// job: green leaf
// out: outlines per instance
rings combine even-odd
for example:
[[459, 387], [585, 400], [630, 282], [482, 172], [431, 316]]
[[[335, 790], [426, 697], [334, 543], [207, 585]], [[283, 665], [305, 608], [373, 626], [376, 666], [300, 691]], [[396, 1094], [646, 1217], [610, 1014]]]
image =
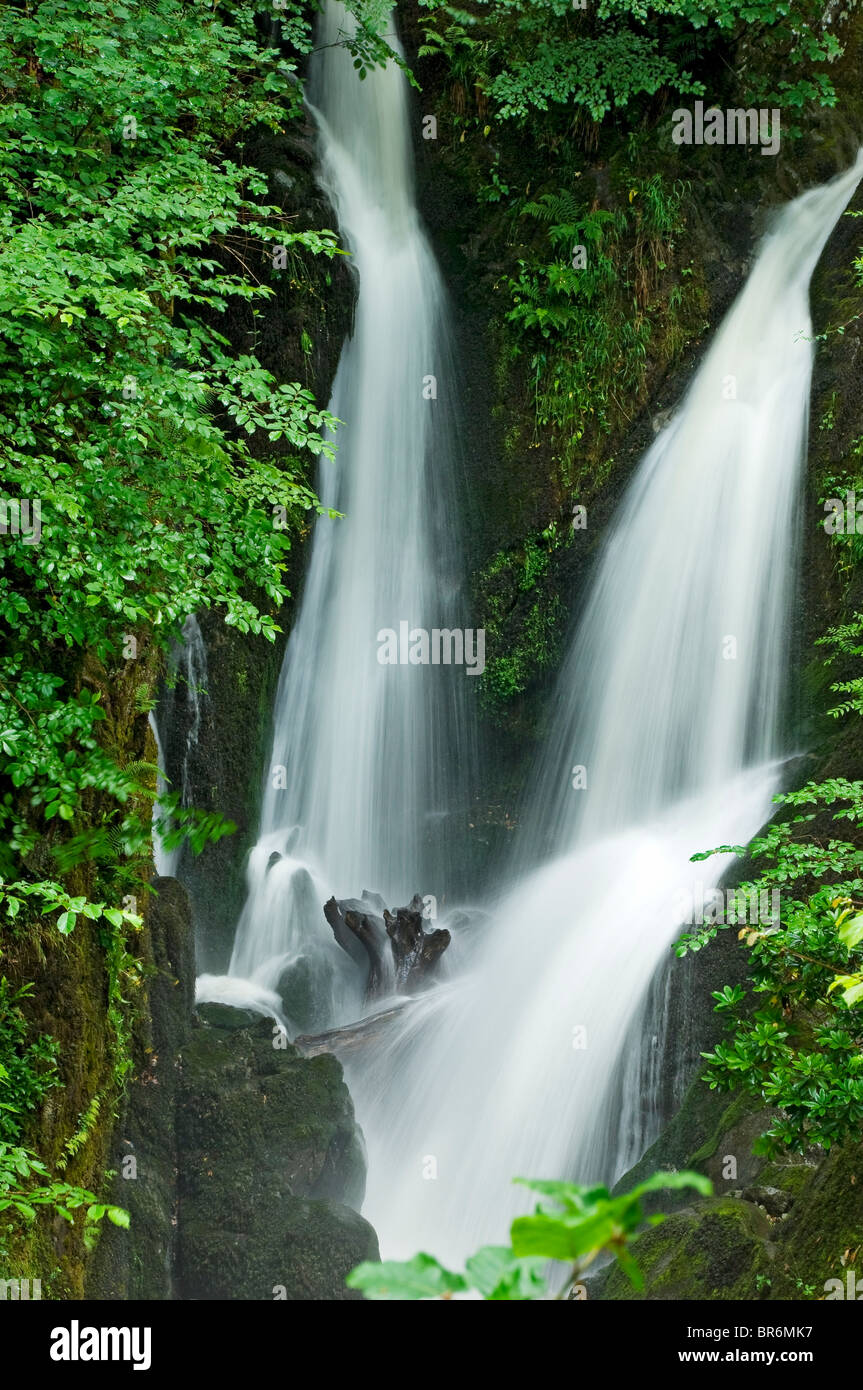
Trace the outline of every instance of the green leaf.
[[863, 942], [863, 912], [840, 925], [838, 932], [839, 938], [848, 950], [852, 950]]
[[576, 1218], [567, 1215], [557, 1216], [541, 1211], [532, 1215], [519, 1217], [514, 1220], [511, 1227], [512, 1249], [518, 1257], [530, 1256], [554, 1259], [572, 1263], [588, 1253], [602, 1248], [620, 1234], [620, 1227], [608, 1210]]
[[543, 1274], [546, 1261], [542, 1259], [518, 1260], [510, 1246], [488, 1246], [481, 1249], [466, 1261], [466, 1270], [470, 1283], [488, 1301], [524, 1301], [540, 1298], [548, 1291]]
[[447, 1297], [467, 1289], [467, 1284], [462, 1276], [448, 1270], [430, 1255], [421, 1252], [408, 1262], [362, 1263], [349, 1274], [346, 1281], [349, 1287], [362, 1290], [366, 1298], [373, 1300], [414, 1300]]
[[713, 1189], [712, 1181], [703, 1175], [690, 1170], [658, 1172], [634, 1188], [625, 1197], [638, 1200], [643, 1194], [664, 1190], [679, 1190], [691, 1187], [705, 1197], [712, 1195]]

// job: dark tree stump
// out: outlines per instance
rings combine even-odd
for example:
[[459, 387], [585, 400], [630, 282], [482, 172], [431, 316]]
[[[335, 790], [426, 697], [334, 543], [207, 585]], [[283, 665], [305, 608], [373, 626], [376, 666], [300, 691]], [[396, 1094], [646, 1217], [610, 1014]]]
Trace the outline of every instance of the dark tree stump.
[[[450, 933], [444, 929], [436, 929], [428, 933], [423, 929], [422, 898], [416, 894], [410, 904], [391, 914], [380, 897], [364, 892], [361, 899], [338, 900], [331, 898], [324, 906], [324, 914], [338, 944], [353, 960], [367, 969], [365, 996], [367, 1002], [396, 990], [408, 994], [420, 992], [431, 982], [442, 954], [450, 942]], [[380, 906], [382, 916], [371, 909]]]
[[393, 973], [389, 958], [387, 935], [382, 918], [361, 910], [363, 904], [354, 899], [338, 902], [332, 897], [324, 906], [324, 914], [338, 944], [362, 967], [367, 967], [365, 995], [367, 1001], [378, 997], [387, 992], [392, 983]]
[[426, 987], [437, 966], [440, 957], [450, 942], [450, 933], [444, 929], [438, 929], [426, 934], [423, 927], [422, 899], [416, 894], [408, 906], [397, 909], [395, 917], [385, 910], [384, 917], [387, 933], [390, 939], [395, 970], [396, 988], [408, 993], [414, 993]]

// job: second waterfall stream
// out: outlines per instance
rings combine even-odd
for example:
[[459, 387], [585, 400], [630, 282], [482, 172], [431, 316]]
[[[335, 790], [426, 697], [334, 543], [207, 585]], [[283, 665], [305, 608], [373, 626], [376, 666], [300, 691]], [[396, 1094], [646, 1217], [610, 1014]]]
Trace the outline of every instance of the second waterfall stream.
[[368, 1215], [388, 1256], [407, 1257], [421, 1249], [456, 1263], [482, 1244], [505, 1241], [510, 1217], [530, 1201], [513, 1177], [613, 1181], [640, 1155], [645, 1098], [641, 1093], [644, 1012], [650, 987], [684, 921], [680, 905], [719, 883], [731, 856], [691, 864], [692, 854], [750, 839], [769, 817], [781, 774], [781, 690], [787, 667], [813, 354], [808, 284], [824, 245], [863, 173], [861, 158], [852, 170], [786, 206], [763, 241], [748, 281], [722, 325], [676, 413], [643, 459], [619, 509], [556, 690], [547, 744], [522, 813], [520, 868], [461, 978], [414, 1004], [374, 1055], [348, 1072], [369, 1147]]
[[[745, 843], [769, 817], [784, 758], [781, 699], [795, 586], [796, 537], [813, 355], [807, 289], [823, 246], [863, 173], [856, 168], [786, 206], [765, 238], [745, 287], [717, 333], [678, 410], [644, 457], [618, 510], [555, 693], [547, 741], [521, 813], [520, 848], [486, 926], [454, 937], [446, 982], [416, 999], [347, 1069], [368, 1148], [367, 1214], [388, 1258], [428, 1251], [457, 1262], [483, 1242], [505, 1242], [510, 1216], [526, 1203], [512, 1177], [613, 1180], [639, 1155], [639, 1029], [650, 987], [682, 922], [679, 906], [699, 876], [707, 889], [718, 884], [730, 860], [714, 856], [695, 873], [690, 856], [723, 843]], [[351, 22], [339, 4], [326, 6], [310, 88], [320, 133], [321, 175], [360, 280], [354, 328], [340, 362], [330, 408], [341, 421], [336, 462], [322, 461], [321, 496], [345, 519], [318, 521], [302, 599], [279, 684], [271, 765], [229, 976], [204, 985], [203, 997], [266, 1002], [292, 966], [303, 981], [288, 1028], [304, 1032], [350, 1021], [361, 1009], [349, 962], [334, 943], [321, 911], [325, 898], [376, 890], [394, 907], [416, 892], [446, 892], [457, 822], [475, 777], [468, 680], [463, 669], [380, 665], [375, 635], [382, 628], [466, 626], [457, 526], [459, 481], [444, 293], [413, 199], [407, 83], [395, 65], [358, 81], [340, 37]]]

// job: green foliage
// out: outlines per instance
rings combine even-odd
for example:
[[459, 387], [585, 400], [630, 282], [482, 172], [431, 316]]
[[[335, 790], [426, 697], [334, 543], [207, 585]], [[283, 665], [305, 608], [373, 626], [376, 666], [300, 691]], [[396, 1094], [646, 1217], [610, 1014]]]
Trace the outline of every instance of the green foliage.
[[[231, 305], [273, 294], [261, 275], [275, 245], [331, 257], [337, 248], [332, 233], [294, 232], [265, 200], [267, 181], [244, 163], [239, 139], [257, 124], [278, 130], [301, 109], [295, 65], [259, 39], [252, 4], [214, 10], [206, 0], [147, 0], [111, 7], [82, 0], [47, 2], [0, 11], [0, 45], [7, 77], [0, 109], [0, 453], [6, 494], [41, 501], [41, 535], [35, 545], [7, 535], [0, 549], [0, 613], [11, 635], [0, 675], [0, 823], [7, 875], [52, 821], [69, 828], [54, 843], [85, 832], [94, 790], [122, 804], [139, 793], [136, 771], [118, 767], [102, 744], [102, 692], [76, 681], [77, 653], [90, 652], [110, 669], [122, 669], [123, 633], [165, 647], [189, 613], [217, 605], [238, 629], [274, 637], [276, 621], [249, 596], [258, 590], [274, 612], [285, 596], [283, 572], [291, 531], [272, 525], [279, 506], [296, 522], [318, 503], [302, 478], [304, 457], [333, 452], [322, 431], [334, 423], [299, 384], [278, 383], [253, 354], [236, 354], [217, 324]], [[282, 15], [292, 40], [307, 50], [311, 31], [298, 6]]]
[[[134, 634], [141, 650], [166, 648], [189, 613], [216, 606], [239, 630], [274, 638], [292, 529], [274, 525], [274, 509], [283, 508], [295, 530], [318, 504], [304, 477], [314, 456], [334, 452], [323, 433], [336, 425], [299, 384], [276, 381], [252, 353], [235, 353], [221, 328], [230, 307], [273, 295], [265, 271], [278, 245], [295, 256], [336, 254], [332, 233], [296, 232], [266, 200], [267, 181], [244, 161], [242, 139], [257, 126], [279, 131], [302, 110], [296, 62], [269, 46], [250, 3], [215, 8], [205, 0], [143, 0], [107, 6], [87, 0], [48, 1], [0, 10], [0, 50], [6, 75], [0, 107], [0, 453], [4, 496], [40, 502], [40, 532], [33, 545], [9, 534], [0, 541], [0, 614], [7, 636], [0, 674], [0, 874], [0, 914], [18, 927], [33, 909], [52, 916], [61, 935], [85, 921], [104, 947], [115, 1081], [128, 1074], [134, 997], [144, 978], [134, 945], [141, 918], [47, 878], [36, 882], [21, 867], [40, 841], [47, 842], [62, 876], [85, 861], [104, 868], [95, 888], [123, 893], [121, 864], [149, 859], [152, 821], [139, 804], [155, 799], [155, 769], [140, 760], [120, 766], [106, 737], [105, 691], [125, 678], [124, 634]], [[54, 1083], [50, 1042], [16, 1043], [6, 1028], [2, 1053], [6, 1134]], [[180, 807], [177, 794], [166, 792], [157, 811], [170, 847], [187, 838], [196, 852], [235, 828], [219, 815]], [[300, 56], [311, 47], [311, 17], [303, 5], [289, 4], [280, 14], [283, 36]], [[152, 707], [153, 660], [136, 692], [133, 719]]]
[[[830, 649], [829, 661], [863, 657], [863, 615], [855, 613], [848, 622], [832, 627], [818, 643]], [[846, 697], [827, 712], [835, 719], [853, 712], [863, 716], [863, 677], [856, 676], [851, 679], [833, 682], [830, 687], [832, 692]], [[852, 538], [859, 548], [861, 538], [855, 534]]]
[[[626, 29], [596, 34], [586, 43], [579, 43], [568, 13], [566, 17], [573, 30], [572, 37], [542, 35], [530, 54], [522, 53], [514, 70], [499, 72], [490, 83], [490, 94], [497, 104], [501, 119], [527, 120], [536, 110], [545, 111], [552, 105], [572, 105], [585, 108], [593, 120], [600, 120], [614, 107], [626, 106], [635, 95], [652, 95], [665, 84], [681, 91], [700, 95], [704, 88], [670, 59], [659, 52], [656, 38]], [[541, 31], [533, 24], [534, 35]]]
[[80, 1117], [75, 1133], [64, 1144], [62, 1153], [57, 1162], [58, 1171], [64, 1171], [70, 1161], [84, 1148], [98, 1121], [102, 1104], [102, 1098], [100, 1094], [96, 1094]]
[[[802, 1151], [814, 1143], [826, 1148], [859, 1131], [863, 1118], [863, 896], [863, 852], [850, 838], [863, 828], [863, 783], [836, 778], [774, 798], [787, 812], [748, 847], [722, 846], [711, 853], [748, 853], [759, 870], [758, 877], [739, 886], [738, 893], [780, 892], [781, 921], [767, 926], [743, 926], [737, 934], [748, 951], [748, 976], [754, 994], [763, 997], [753, 1012], [747, 993], [738, 985], [713, 992], [717, 1010], [728, 1018], [729, 1038], [704, 1055], [707, 1065], [705, 1078], [713, 1089], [745, 1089], [781, 1112], [755, 1145], [758, 1152], [772, 1154], [783, 1149]], [[703, 948], [726, 923], [707, 926], [683, 937], [676, 947], [678, 955]]]
[[680, 95], [704, 96], [714, 51], [727, 59], [751, 33], [758, 41], [748, 49], [739, 98], [798, 109], [809, 102], [834, 105], [835, 95], [827, 74], [812, 66], [832, 62], [843, 50], [831, 28], [833, 15], [815, 0], [795, 0], [794, 4], [763, 0], [741, 6], [726, 0], [605, 0], [578, 11], [569, 0], [479, 0], [460, 8], [441, 0], [420, 0], [430, 14], [420, 55], [443, 55], [463, 85], [481, 89], [498, 118], [523, 125], [540, 112], [551, 112], [566, 121], [574, 109], [596, 121], [667, 88]]
[[186, 841], [195, 854], [200, 854], [208, 843], [216, 843], [222, 838], [235, 832], [237, 828], [235, 823], [216, 812], [203, 812], [195, 808], [180, 806], [179, 793], [173, 793], [159, 798], [156, 824], [165, 850], [170, 851]]
[[392, 8], [389, 0], [344, 0], [345, 7], [353, 17], [355, 28], [341, 32], [339, 41], [353, 57], [353, 65], [361, 80], [365, 80], [369, 71], [384, 67], [391, 62], [401, 68], [409, 82], [416, 87], [418, 83], [400, 53], [391, 47], [387, 40], [387, 31]]
[[593, 120], [601, 120], [613, 106], [623, 107], [635, 96], [655, 93], [662, 84], [676, 86], [679, 90], [699, 93], [704, 89], [669, 56], [662, 54], [657, 38], [624, 21], [598, 24], [593, 16], [574, 10], [569, 0], [481, 0], [470, 10], [458, 9], [440, 0], [422, 0], [423, 7], [432, 11], [420, 54], [445, 54], [455, 70], [487, 94], [499, 118], [523, 124], [537, 112], [553, 108], [583, 107]]
[[625, 414], [620, 400], [638, 396], [644, 388], [647, 353], [653, 329], [646, 307], [659, 278], [673, 258], [675, 236], [682, 226], [682, 209], [688, 186], [681, 181], [669, 183], [656, 173], [645, 180], [631, 175], [625, 185], [626, 205], [615, 212], [587, 207], [585, 200], [567, 189], [547, 192], [522, 207], [522, 216], [541, 224], [553, 259], [533, 244], [529, 255], [518, 260], [518, 273], [504, 281], [513, 302], [506, 319], [515, 328], [514, 356], [528, 356], [537, 429], [560, 450], [566, 475], [578, 453], [578, 445], [588, 431], [608, 431], [612, 409]]
[[602, 1185], [587, 1187], [560, 1181], [515, 1180], [542, 1196], [533, 1214], [518, 1217], [512, 1222], [510, 1246], [486, 1246], [466, 1261], [464, 1275], [448, 1270], [433, 1257], [422, 1252], [407, 1262], [363, 1263], [350, 1273], [346, 1282], [372, 1300], [451, 1299], [455, 1294], [476, 1291], [485, 1301], [530, 1301], [551, 1297], [544, 1273], [549, 1260], [563, 1262], [569, 1274], [557, 1297], [566, 1299], [596, 1256], [603, 1252], [614, 1255], [636, 1289], [644, 1283], [629, 1246], [644, 1224], [655, 1225], [664, 1220], [661, 1215], [645, 1217], [642, 1198], [653, 1192], [669, 1189], [693, 1188], [705, 1196], [712, 1192], [711, 1182], [694, 1172], [657, 1173], [625, 1194], [614, 1196]]
[[[28, 904], [31, 912], [38, 906], [42, 915], [56, 914], [55, 925], [60, 935], [70, 935], [80, 920], [92, 923], [105, 954], [107, 978], [107, 1021], [112, 1034], [115, 1080], [120, 1084], [132, 1068], [130, 1050], [133, 1004], [128, 995], [140, 988], [143, 980], [143, 966], [131, 946], [143, 925], [142, 917], [130, 910], [88, 900], [85, 895], [72, 895], [54, 880], [37, 881], [19, 880], [6, 884], [0, 878], [0, 909], [5, 909], [5, 918], [15, 923]], [[0, 1031], [0, 1084], [4, 1065], [8, 1065]], [[43, 1038], [31, 1047], [53, 1050], [55, 1046], [49, 1038]]]
[[48, 1091], [59, 1084], [56, 1061], [57, 1045], [48, 1035], [42, 1034], [33, 1039], [20, 1003], [32, 995], [33, 985], [29, 983], [14, 989], [5, 976], [0, 976], [0, 1143], [16, 1141], [21, 1133], [27, 1117], [38, 1109]]
[[564, 542], [554, 525], [541, 535], [528, 538], [519, 551], [499, 551], [484, 569], [477, 580], [490, 657], [481, 681], [481, 695], [487, 710], [498, 709], [525, 691], [536, 677], [552, 667], [557, 656], [565, 621], [564, 608], [559, 596], [549, 590], [548, 574], [552, 550]]
[[56, 927], [61, 934], [68, 935], [74, 930], [79, 917], [94, 921], [102, 921], [119, 930], [125, 922], [137, 930], [142, 926], [142, 918], [131, 911], [111, 907], [102, 902], [92, 902], [82, 895], [73, 896], [55, 881], [47, 880], [35, 882], [23, 880], [6, 884], [0, 878], [0, 907], [5, 907], [5, 916], [14, 920], [21, 911], [25, 899], [33, 899], [41, 904], [41, 914], [57, 912]]
[[[609, 397], [615, 387], [623, 391], [639, 388], [650, 327], [619, 291], [618, 258], [620, 235], [626, 221], [624, 213], [612, 214], [599, 209], [559, 222], [551, 220], [560, 215], [563, 196], [545, 194], [540, 201], [526, 205], [524, 213], [552, 223], [546, 235], [556, 254], [553, 260], [519, 259], [517, 274], [505, 280], [513, 305], [506, 318], [517, 330], [514, 353], [527, 355], [537, 428], [565, 440], [569, 450], [582, 438], [591, 419], [606, 428]], [[588, 263], [579, 270], [571, 265], [574, 246], [584, 245]]]
[[121, 1207], [99, 1203], [96, 1195], [86, 1189], [60, 1181], [51, 1181], [46, 1166], [30, 1150], [0, 1141], [0, 1211], [16, 1215], [28, 1223], [35, 1220], [38, 1208], [47, 1208], [70, 1224], [74, 1224], [75, 1214], [84, 1208], [85, 1231], [84, 1236], [86, 1245], [92, 1245], [98, 1223], [106, 1216], [115, 1225], [128, 1229], [130, 1222], [129, 1213]]

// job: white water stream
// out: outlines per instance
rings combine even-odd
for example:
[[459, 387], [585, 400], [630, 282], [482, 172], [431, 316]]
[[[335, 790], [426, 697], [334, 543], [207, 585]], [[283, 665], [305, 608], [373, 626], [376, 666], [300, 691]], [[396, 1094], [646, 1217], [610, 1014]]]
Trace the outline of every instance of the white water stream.
[[[178, 683], [183, 692], [184, 710], [179, 786], [180, 805], [187, 808], [193, 804], [190, 762], [199, 740], [208, 673], [206, 648], [197, 618], [189, 614], [184, 624], [180, 639], [173, 646], [169, 660], [170, 677], [159, 710], [159, 723], [152, 712], [149, 721], [156, 745], [158, 766], [157, 791], [159, 798], [172, 790], [165, 775], [166, 753], [158, 722], [167, 733], [177, 723], [176, 694]], [[180, 872], [184, 847], [166, 851], [156, 827], [160, 811], [156, 803], [153, 812], [154, 829], [153, 838], [155, 868], [160, 875], [175, 876]]]
[[379, 632], [462, 628], [458, 543], [457, 462], [452, 424], [456, 387], [447, 339], [443, 284], [414, 205], [406, 81], [394, 64], [358, 81], [350, 53], [338, 41], [354, 24], [340, 4], [330, 3], [322, 17], [309, 85], [322, 151], [319, 178], [331, 200], [360, 285], [353, 331], [340, 360], [329, 409], [346, 424], [338, 430], [336, 462], [321, 461], [319, 489], [324, 504], [344, 514], [344, 520], [318, 520], [300, 610], [287, 647], [276, 700], [273, 748], [265, 785], [260, 835], [247, 868], [248, 891], [229, 968], [230, 986], [209, 978], [206, 987], [211, 998], [236, 997], [237, 978], [247, 980], [249, 997], [293, 974], [289, 1023], [298, 1032], [354, 1018], [361, 1008], [361, 973], [334, 941], [321, 906], [330, 895], [358, 897], [364, 888], [381, 894], [394, 909], [418, 893], [442, 896], [453, 845], [453, 822], [471, 780], [472, 744], [465, 710], [471, 682], [466, 665], [381, 664]]

